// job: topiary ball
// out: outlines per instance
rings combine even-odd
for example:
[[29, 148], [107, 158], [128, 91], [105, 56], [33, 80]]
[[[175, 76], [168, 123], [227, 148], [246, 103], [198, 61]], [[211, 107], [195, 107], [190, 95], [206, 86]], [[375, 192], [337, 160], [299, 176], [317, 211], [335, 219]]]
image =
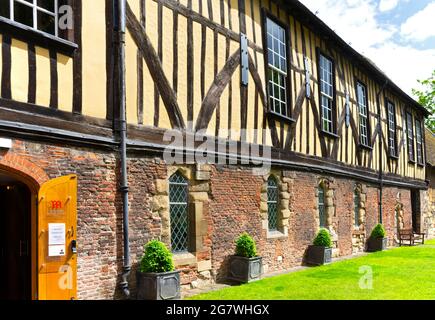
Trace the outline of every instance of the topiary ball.
[[175, 270], [171, 253], [164, 243], [156, 240], [153, 240], [144, 246], [144, 254], [141, 260], [140, 267], [140, 271], [144, 273], [163, 273], [173, 271]]
[[372, 231], [371, 236], [371, 238], [385, 238], [386, 234], [386, 232], [384, 226], [381, 224], [377, 224]]
[[236, 241], [236, 255], [239, 256], [248, 258], [252, 258], [257, 256], [256, 247], [255, 241], [253, 239], [249, 234], [245, 233], [243, 233]]
[[318, 233], [316, 237], [313, 242], [313, 245], [316, 246], [320, 246], [329, 248], [332, 247], [332, 243], [330, 234], [328, 230], [323, 228], [318, 232]]

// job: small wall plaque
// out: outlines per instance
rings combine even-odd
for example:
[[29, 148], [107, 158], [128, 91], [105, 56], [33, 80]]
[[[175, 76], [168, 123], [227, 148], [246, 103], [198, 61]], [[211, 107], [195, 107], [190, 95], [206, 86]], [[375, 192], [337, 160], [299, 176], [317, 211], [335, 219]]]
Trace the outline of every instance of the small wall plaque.
[[0, 138], [0, 149], [11, 149], [12, 147], [12, 140], [10, 139]]

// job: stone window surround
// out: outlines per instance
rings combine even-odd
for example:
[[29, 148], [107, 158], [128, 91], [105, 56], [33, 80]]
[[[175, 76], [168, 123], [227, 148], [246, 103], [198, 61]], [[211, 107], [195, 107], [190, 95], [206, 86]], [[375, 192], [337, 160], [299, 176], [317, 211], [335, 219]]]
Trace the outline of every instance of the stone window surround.
[[359, 183], [356, 183], [354, 189], [354, 196], [356, 192], [359, 196], [359, 200], [358, 209], [359, 210], [358, 217], [359, 218], [358, 225], [355, 222], [355, 212], [353, 212], [352, 217], [352, 222], [353, 230], [356, 231], [364, 231], [365, 229], [366, 208], [367, 196], [367, 191], [366, 186]]
[[398, 243], [398, 233], [399, 229], [404, 229], [404, 206], [401, 199], [401, 192], [397, 192], [399, 193], [396, 195], [395, 214], [394, 218], [395, 220], [395, 224], [394, 224], [396, 228], [394, 236], [396, 242]]
[[324, 201], [326, 221], [326, 225], [325, 228], [329, 229], [330, 232], [333, 231], [333, 226], [332, 219], [335, 215], [334, 194], [334, 190], [330, 187], [332, 181], [326, 178], [320, 178], [316, 186], [315, 190], [316, 206], [315, 208], [316, 216], [315, 218], [318, 231], [320, 230], [320, 216], [318, 204], [319, 189], [321, 186], [324, 190], [325, 199]]
[[170, 236], [169, 189], [169, 178], [178, 171], [189, 181], [189, 227], [195, 231], [190, 231], [189, 245], [192, 251], [185, 253], [175, 253], [173, 256], [175, 267], [184, 266], [195, 266], [198, 272], [208, 272], [212, 269], [211, 260], [198, 261], [198, 254], [204, 251], [203, 244], [203, 238], [207, 235], [208, 229], [208, 224], [203, 215], [203, 209], [209, 200], [211, 168], [209, 165], [201, 164], [192, 165], [168, 166], [167, 173], [167, 179], [156, 179], [155, 183], [156, 189], [156, 193], [153, 198], [152, 205], [153, 215], [160, 217], [162, 222], [161, 233], [161, 241], [167, 244], [171, 243]]
[[356, 182], [354, 188], [353, 193], [354, 197], [357, 192], [359, 197], [358, 210], [359, 210], [358, 217], [359, 218], [358, 225], [356, 225], [355, 220], [355, 206], [353, 206], [352, 215], [351, 213], [352, 221], [352, 253], [355, 254], [365, 251], [366, 235], [365, 225], [366, 217], [366, 213], [367, 191], [367, 186], [360, 183]]
[[[269, 174], [263, 175], [263, 183], [261, 191], [260, 200], [260, 208], [262, 223], [262, 227], [265, 231], [267, 235], [267, 239], [272, 239], [287, 238], [288, 234], [289, 218], [291, 213], [290, 210], [290, 201], [289, 184], [291, 183], [291, 179], [282, 176], [281, 172], [277, 170], [271, 170]], [[268, 215], [268, 202], [267, 204], [268, 197], [267, 195], [268, 181], [271, 175], [278, 181], [279, 196], [278, 219], [278, 230], [272, 231], [269, 230]]]

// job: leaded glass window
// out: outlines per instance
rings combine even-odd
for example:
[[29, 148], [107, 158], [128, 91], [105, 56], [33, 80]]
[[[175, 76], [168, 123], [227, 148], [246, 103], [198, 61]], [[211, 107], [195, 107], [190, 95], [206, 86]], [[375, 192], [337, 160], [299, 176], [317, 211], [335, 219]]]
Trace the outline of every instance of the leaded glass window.
[[272, 231], [276, 231], [278, 228], [278, 204], [279, 198], [278, 191], [279, 193], [277, 180], [273, 177], [268, 178], [267, 187], [267, 192], [268, 214], [268, 222], [269, 230]]
[[189, 232], [188, 209], [188, 182], [186, 178], [178, 172], [170, 177], [169, 182], [169, 198], [170, 216], [171, 238], [171, 245], [172, 251], [176, 253], [188, 251], [188, 236]]
[[395, 109], [395, 105], [388, 101], [387, 103], [388, 123], [388, 141], [390, 156], [396, 157], [397, 156], [396, 147], [396, 126]]
[[407, 131], [408, 151], [408, 156], [410, 161], [415, 161], [414, 144], [414, 138], [413, 121], [412, 116], [410, 113], [406, 113], [407, 119]]
[[268, 17], [266, 22], [267, 34], [267, 49], [268, 71], [268, 90], [270, 109], [272, 111], [285, 116], [290, 116], [287, 107], [287, 86], [288, 88], [287, 77], [288, 73], [287, 58], [286, 30]]
[[58, 37], [58, 11], [59, 7], [58, 0], [2, 0], [0, 15], [13, 21], [30, 27], [36, 30], [38, 30]]
[[368, 115], [367, 94], [366, 87], [361, 83], [357, 81], [357, 94], [359, 114], [359, 119], [360, 139], [360, 143], [365, 146], [369, 146], [370, 134], [369, 130]]
[[360, 194], [358, 190], [355, 190], [354, 193], [354, 225], [357, 227], [359, 227], [359, 222], [360, 218], [359, 214], [361, 197], [360, 198]]
[[320, 54], [319, 62], [320, 78], [321, 107], [322, 130], [329, 133], [334, 133], [333, 105], [334, 97], [333, 72], [333, 63], [331, 60]]
[[320, 186], [318, 190], [318, 203], [319, 219], [320, 227], [322, 228], [326, 227], [326, 223], [325, 206], [325, 188], [324, 190], [323, 186]]
[[422, 129], [421, 122], [418, 120], [416, 120], [415, 123], [416, 128], [417, 156], [417, 160], [419, 164], [424, 164], [423, 153], [423, 142]]

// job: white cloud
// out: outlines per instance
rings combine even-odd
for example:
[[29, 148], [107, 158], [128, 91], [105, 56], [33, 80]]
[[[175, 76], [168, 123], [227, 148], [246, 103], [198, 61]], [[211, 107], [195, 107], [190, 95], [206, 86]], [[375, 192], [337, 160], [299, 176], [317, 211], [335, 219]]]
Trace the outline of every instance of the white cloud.
[[421, 50], [408, 46], [402, 46], [390, 41], [389, 41], [377, 47], [368, 48], [365, 53], [365, 55], [376, 63], [386, 75], [411, 96], [413, 88], [418, 88], [421, 86], [417, 83], [417, 79], [425, 79], [429, 78], [435, 66], [435, 49]]
[[382, 26], [376, 21], [377, 5], [373, 0], [302, 0], [303, 3], [314, 12], [319, 11], [318, 17], [326, 23], [347, 42], [351, 42], [353, 47], [359, 51], [363, 51], [367, 48], [379, 44], [381, 44], [390, 39], [397, 30], [397, 28], [391, 25], [387, 26]]
[[379, 4], [379, 9], [382, 13], [383, 12], [389, 11], [397, 7], [399, 0], [381, 0]]
[[410, 40], [419, 41], [423, 41], [431, 37], [435, 36], [435, 1], [426, 6], [426, 7], [409, 18], [408, 18], [406, 22], [402, 24], [401, 29], [401, 33], [406, 39]]
[[[341, 37], [359, 52], [371, 59], [382, 70], [400, 87], [410, 95], [413, 88], [418, 87], [417, 79], [423, 79], [428, 78], [435, 67], [435, 48], [423, 50], [400, 44], [395, 41], [396, 36], [401, 36], [403, 32], [399, 26], [382, 24], [377, 20], [377, 16], [380, 12], [379, 1], [369, 0], [299, 0], [314, 12], [318, 11], [318, 17], [332, 28]], [[426, 18], [421, 21], [421, 27], [426, 26], [426, 34], [435, 32], [433, 24], [435, 17], [435, 12], [430, 19]], [[428, 21], [431, 21], [432, 27], [430, 27]]]

